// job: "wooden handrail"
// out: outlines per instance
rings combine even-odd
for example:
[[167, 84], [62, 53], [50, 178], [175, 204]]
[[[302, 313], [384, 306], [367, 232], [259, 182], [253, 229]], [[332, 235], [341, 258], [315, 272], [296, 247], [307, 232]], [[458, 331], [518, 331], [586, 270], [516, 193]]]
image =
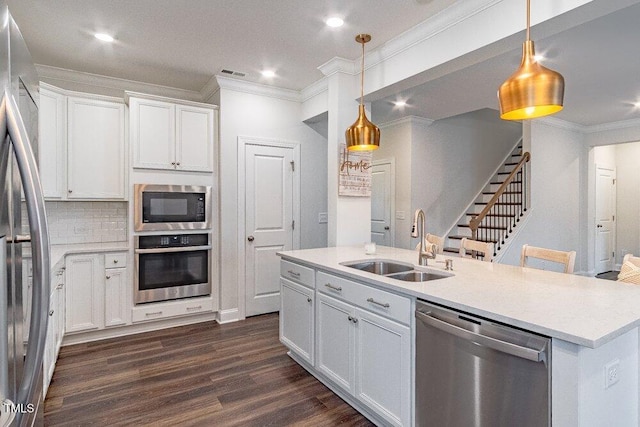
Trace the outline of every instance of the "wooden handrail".
[[[516, 167], [511, 172], [481, 212], [475, 217], [470, 220], [469, 224], [474, 240], [476, 237], [477, 229], [478, 229], [483, 220], [505, 191], [507, 187], [514, 179], [519, 170], [523, 168], [525, 163], [530, 160], [530, 152], [525, 152]], [[523, 181], [523, 185], [527, 185]]]

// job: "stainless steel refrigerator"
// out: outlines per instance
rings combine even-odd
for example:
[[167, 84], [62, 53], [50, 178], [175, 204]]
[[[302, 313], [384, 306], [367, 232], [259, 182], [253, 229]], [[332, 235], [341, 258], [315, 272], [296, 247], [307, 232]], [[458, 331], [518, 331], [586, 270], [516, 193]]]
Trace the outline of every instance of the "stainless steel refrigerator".
[[[0, 0], [0, 190], [1, 194], [0, 203], [0, 426], [29, 426], [42, 422], [42, 394], [43, 358], [46, 336], [49, 299], [49, 240], [42, 191], [35, 158], [38, 134], [38, 76], [25, 43], [16, 24], [12, 18], [4, 0]], [[30, 244], [33, 267], [33, 282], [31, 296], [23, 288], [22, 251]], [[22, 224], [23, 208], [29, 224]], [[23, 320], [29, 317], [28, 334]], [[26, 313], [25, 307], [31, 306], [30, 315]]]

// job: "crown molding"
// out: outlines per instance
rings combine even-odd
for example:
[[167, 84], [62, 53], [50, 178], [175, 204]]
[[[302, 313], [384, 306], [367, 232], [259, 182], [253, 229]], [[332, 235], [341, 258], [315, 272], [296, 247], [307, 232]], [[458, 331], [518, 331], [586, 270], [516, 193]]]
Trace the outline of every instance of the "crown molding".
[[630, 119], [626, 120], [595, 125], [589, 126], [586, 129], [586, 133], [594, 133], [607, 131], [611, 131], [635, 127], [640, 127], [640, 119]]
[[464, 0], [466, 1], [456, 2], [452, 5], [388, 41], [367, 53], [365, 61], [365, 69], [373, 67], [405, 51], [410, 48], [431, 38], [446, 30], [474, 17], [476, 15], [506, 0]]
[[184, 99], [196, 101], [201, 101], [202, 99], [199, 92], [192, 91], [130, 80], [77, 71], [39, 64], [35, 65], [40, 79], [47, 79], [50, 81], [54, 81], [79, 84], [113, 90], [119, 90], [123, 91], [132, 90], [138, 92], [151, 93], [179, 99]]
[[216, 76], [214, 74], [203, 87], [200, 91], [201, 98], [205, 102], [210, 102], [214, 97], [220, 90], [220, 86], [218, 84], [216, 80]]
[[245, 93], [276, 98], [289, 101], [300, 102], [301, 97], [300, 92], [293, 90], [280, 88], [257, 83], [244, 81], [219, 75], [213, 77], [215, 77], [220, 88], [223, 89], [227, 89]]
[[383, 129], [405, 124], [417, 124], [422, 125], [426, 127], [433, 124], [434, 120], [412, 115], [411, 115], [380, 124], [378, 128]]
[[328, 91], [328, 80], [326, 76], [325, 76], [306, 87], [300, 92], [301, 97], [301, 101], [304, 102], [324, 92]]
[[317, 68], [326, 76], [330, 76], [339, 72], [344, 73], [351, 75], [355, 75], [356, 73], [355, 61], [353, 61], [339, 57], [334, 57]]
[[576, 132], [585, 133], [587, 132], [588, 127], [586, 126], [571, 122], [557, 118], [557, 117], [548, 116], [543, 118], [532, 119], [532, 121], [536, 121], [549, 126]]

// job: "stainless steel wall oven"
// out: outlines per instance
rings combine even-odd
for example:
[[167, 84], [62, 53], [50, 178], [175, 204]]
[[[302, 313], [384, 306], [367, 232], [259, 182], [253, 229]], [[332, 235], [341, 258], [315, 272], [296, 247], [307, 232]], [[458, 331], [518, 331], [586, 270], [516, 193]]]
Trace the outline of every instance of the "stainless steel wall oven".
[[211, 246], [209, 233], [196, 234], [147, 235], [135, 237], [135, 303], [137, 304], [199, 296], [211, 295]]

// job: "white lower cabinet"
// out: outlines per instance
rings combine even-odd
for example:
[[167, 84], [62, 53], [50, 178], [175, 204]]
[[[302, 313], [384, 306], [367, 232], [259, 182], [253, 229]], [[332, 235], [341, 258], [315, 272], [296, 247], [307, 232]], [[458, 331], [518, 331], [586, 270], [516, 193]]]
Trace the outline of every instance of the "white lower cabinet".
[[[82, 332], [103, 329], [107, 327], [127, 325], [131, 323], [129, 296], [131, 291], [127, 283], [126, 253], [119, 254], [92, 254], [68, 256], [66, 260], [67, 289], [66, 294], [67, 311], [66, 320], [66, 333]], [[111, 259], [114, 255], [123, 260], [116, 268], [105, 268], [105, 258]]]
[[[411, 334], [412, 304], [410, 298], [321, 271], [316, 271], [315, 282], [308, 286], [303, 286], [307, 268], [288, 261], [281, 261], [281, 294], [280, 331], [281, 341], [321, 379], [340, 389], [352, 399], [352, 403], [362, 408], [384, 425], [411, 426], [412, 391]], [[310, 303], [315, 298], [315, 315]], [[306, 356], [315, 347], [315, 356]]]
[[52, 280], [49, 306], [47, 332], [43, 362], [43, 392], [45, 396], [55, 369], [56, 362], [64, 334], [65, 319], [65, 271], [62, 269], [54, 273]]
[[281, 306], [279, 318], [280, 324], [280, 340], [284, 344], [312, 366], [314, 362], [314, 290], [281, 277]]

